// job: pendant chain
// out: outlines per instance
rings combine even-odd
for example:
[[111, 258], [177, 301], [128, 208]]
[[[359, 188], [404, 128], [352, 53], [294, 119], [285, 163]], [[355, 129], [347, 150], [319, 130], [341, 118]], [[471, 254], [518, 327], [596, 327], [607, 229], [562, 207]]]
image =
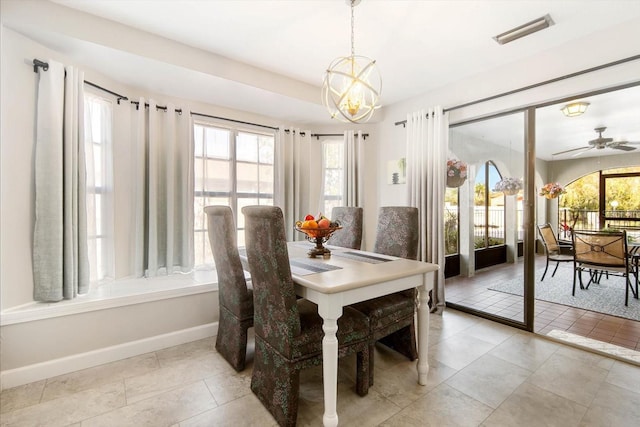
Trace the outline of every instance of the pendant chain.
[[351, 56], [355, 56], [354, 41], [354, 0], [351, 0]]

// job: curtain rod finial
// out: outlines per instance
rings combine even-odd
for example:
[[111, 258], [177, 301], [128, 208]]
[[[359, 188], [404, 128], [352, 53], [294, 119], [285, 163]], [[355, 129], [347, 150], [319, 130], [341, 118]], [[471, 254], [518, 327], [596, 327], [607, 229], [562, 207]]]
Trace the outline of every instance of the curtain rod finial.
[[37, 59], [33, 59], [33, 64], [34, 72], [37, 73], [38, 71], [38, 67], [42, 67], [43, 69], [43, 71], [47, 71], [49, 67], [49, 64], [45, 62], [41, 61]]

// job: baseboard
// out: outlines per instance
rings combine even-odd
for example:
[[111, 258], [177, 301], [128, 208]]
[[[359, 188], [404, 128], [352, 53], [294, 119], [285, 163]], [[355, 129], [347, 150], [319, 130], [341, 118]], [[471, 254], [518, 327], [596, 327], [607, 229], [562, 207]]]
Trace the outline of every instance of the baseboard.
[[112, 362], [201, 339], [217, 335], [218, 327], [218, 322], [212, 323], [178, 331], [87, 352], [5, 371], [0, 371], [0, 391], [29, 383]]

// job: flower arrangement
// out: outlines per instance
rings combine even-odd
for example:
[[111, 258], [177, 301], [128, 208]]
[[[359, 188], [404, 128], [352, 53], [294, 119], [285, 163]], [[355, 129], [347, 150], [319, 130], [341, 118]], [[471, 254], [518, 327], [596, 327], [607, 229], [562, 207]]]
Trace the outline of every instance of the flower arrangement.
[[467, 178], [467, 164], [460, 160], [454, 159], [448, 159], [447, 162], [447, 187], [451, 187], [453, 188], [461, 186]]
[[549, 183], [544, 185], [541, 189], [539, 193], [540, 196], [544, 196], [548, 199], [555, 199], [560, 195], [566, 193], [566, 190], [558, 183]]
[[498, 183], [497, 182], [493, 191], [498, 192], [502, 192], [506, 195], [514, 195], [518, 193], [523, 187], [523, 181], [518, 178], [507, 177], [502, 179]]

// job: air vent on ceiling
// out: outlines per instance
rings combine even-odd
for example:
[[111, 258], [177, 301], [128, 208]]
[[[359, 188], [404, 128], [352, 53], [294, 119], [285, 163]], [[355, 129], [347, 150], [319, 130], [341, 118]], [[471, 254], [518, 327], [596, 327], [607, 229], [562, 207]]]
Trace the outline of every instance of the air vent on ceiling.
[[544, 16], [534, 20], [503, 33], [493, 37], [496, 42], [502, 45], [549, 27], [549, 26], [554, 25], [554, 22], [548, 13]]

